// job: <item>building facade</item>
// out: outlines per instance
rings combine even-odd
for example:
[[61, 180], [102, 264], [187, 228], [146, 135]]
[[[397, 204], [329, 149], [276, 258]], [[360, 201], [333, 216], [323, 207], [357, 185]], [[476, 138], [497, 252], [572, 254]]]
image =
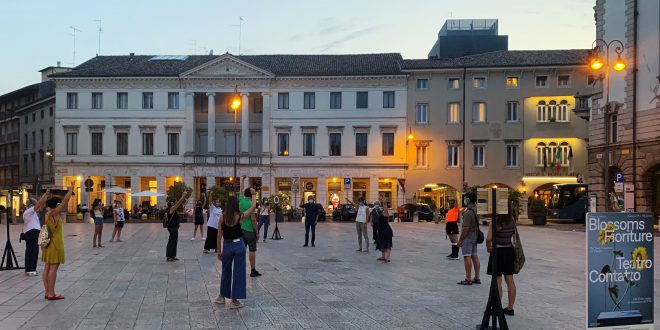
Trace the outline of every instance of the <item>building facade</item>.
[[[618, 58], [614, 47], [619, 45], [616, 40], [620, 41], [623, 47], [621, 57], [626, 64], [622, 71], [611, 70], [609, 76], [609, 88], [605, 88], [607, 66], [594, 72], [597, 76], [591, 109], [586, 109], [589, 114], [589, 168], [592, 185], [589, 190], [596, 194], [598, 211], [634, 210], [660, 213], [660, 134], [657, 129], [660, 124], [660, 23], [658, 19], [660, 4], [656, 1], [614, 1], [598, 0], [595, 7], [596, 37], [612, 45], [609, 52], [610, 65]], [[623, 173], [623, 184], [629, 183], [634, 191], [626, 194], [616, 182], [616, 173]], [[597, 42], [601, 49], [597, 55], [604, 60], [606, 53], [602, 42]]]
[[406, 198], [419, 202], [433, 203], [438, 207], [447, 207], [447, 200], [460, 198], [459, 193], [472, 186], [505, 187], [523, 192], [529, 197], [542, 199], [549, 202], [552, 185], [559, 183], [575, 183], [579, 178], [587, 176], [587, 122], [572, 113], [576, 95], [589, 95], [592, 90], [586, 63], [589, 50], [551, 50], [547, 51], [499, 51], [450, 59], [404, 60], [402, 68], [409, 76], [408, 116], [411, 138], [408, 143], [409, 168], [406, 174]]
[[[385, 194], [392, 206], [400, 203], [398, 180], [403, 178], [406, 166], [405, 149], [407, 90], [406, 75], [400, 71], [400, 54], [332, 55], [270, 55], [234, 56], [230, 54], [201, 56], [98, 56], [68, 72], [51, 76], [56, 82], [56, 104], [55, 139], [62, 142], [55, 146], [55, 183], [60, 186], [75, 185], [80, 191], [78, 203], [88, 203], [97, 197], [107, 203], [113, 198], [104, 190], [111, 185], [126, 189], [132, 193], [149, 190], [164, 193], [175, 181], [183, 181], [195, 191], [191, 204], [210, 186], [217, 185], [232, 188], [233, 180], [240, 180], [241, 187], [257, 186], [264, 197], [277, 192], [287, 194], [296, 203], [313, 194], [319, 203], [329, 206], [348, 198], [376, 199], [379, 192]], [[164, 197], [134, 197], [128, 194], [131, 204], [164, 204]], [[241, 101], [240, 109], [234, 113], [230, 105], [238, 97]], [[80, 188], [87, 179], [91, 179], [91, 193]]]

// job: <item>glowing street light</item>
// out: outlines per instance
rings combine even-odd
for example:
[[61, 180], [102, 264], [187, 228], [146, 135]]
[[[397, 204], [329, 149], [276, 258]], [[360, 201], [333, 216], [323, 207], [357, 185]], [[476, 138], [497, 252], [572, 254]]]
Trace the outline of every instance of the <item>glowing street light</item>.
[[613, 68], [616, 71], [621, 71], [626, 68], [624, 67], [626, 66], [624, 61], [621, 59], [620, 54], [617, 56], [617, 60], [616, 60], [614, 65]]

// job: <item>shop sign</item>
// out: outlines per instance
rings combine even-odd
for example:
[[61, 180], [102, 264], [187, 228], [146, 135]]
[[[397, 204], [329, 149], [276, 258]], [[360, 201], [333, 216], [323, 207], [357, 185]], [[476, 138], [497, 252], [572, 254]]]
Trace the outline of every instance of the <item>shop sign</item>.
[[627, 212], [634, 212], [635, 205], [635, 201], [634, 184], [631, 184], [627, 183], [625, 184], [624, 185], [624, 210]]
[[614, 329], [654, 329], [654, 282], [653, 213], [615, 212], [606, 213], [588, 213], [586, 233], [587, 243], [587, 309], [587, 328]]
[[314, 186], [313, 182], [306, 182], [304, 186], [305, 186], [305, 190], [308, 191], [312, 191], [314, 190]]
[[344, 178], [344, 188], [346, 189], [350, 189], [351, 187], [351, 178]]
[[614, 191], [617, 192], [623, 192], [624, 190], [624, 183], [622, 182], [616, 182], [614, 187]]

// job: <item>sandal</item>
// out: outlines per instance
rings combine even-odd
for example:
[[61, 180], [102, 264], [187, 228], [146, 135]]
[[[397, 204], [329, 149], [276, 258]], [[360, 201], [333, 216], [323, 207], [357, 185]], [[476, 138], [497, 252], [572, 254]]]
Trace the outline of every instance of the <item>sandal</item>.
[[472, 283], [475, 284], [481, 284], [481, 280], [480, 279], [476, 279], [476, 278], [472, 280]]
[[45, 298], [48, 300], [60, 300], [65, 298], [62, 295], [58, 294], [56, 294], [56, 295], [48, 297]]
[[472, 285], [472, 282], [470, 280], [466, 279], [464, 280], [463, 280], [457, 283], [459, 285]]

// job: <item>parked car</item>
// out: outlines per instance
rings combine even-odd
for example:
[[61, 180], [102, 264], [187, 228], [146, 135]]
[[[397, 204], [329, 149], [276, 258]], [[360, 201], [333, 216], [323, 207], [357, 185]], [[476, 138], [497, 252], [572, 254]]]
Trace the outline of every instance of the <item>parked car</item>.
[[326, 219], [326, 212], [324, 207], [320, 204], [318, 204], [319, 212], [318, 222], [319, 221], [325, 221]]
[[351, 204], [341, 204], [336, 207], [333, 212], [332, 215], [333, 220], [344, 221], [355, 221], [355, 220], [357, 216], [357, 211], [355, 207]]
[[426, 204], [413, 204], [410, 203], [401, 205], [397, 209], [397, 215], [401, 221], [413, 221], [413, 216], [415, 212], [418, 214], [418, 220], [433, 221], [434, 214], [430, 207]]

